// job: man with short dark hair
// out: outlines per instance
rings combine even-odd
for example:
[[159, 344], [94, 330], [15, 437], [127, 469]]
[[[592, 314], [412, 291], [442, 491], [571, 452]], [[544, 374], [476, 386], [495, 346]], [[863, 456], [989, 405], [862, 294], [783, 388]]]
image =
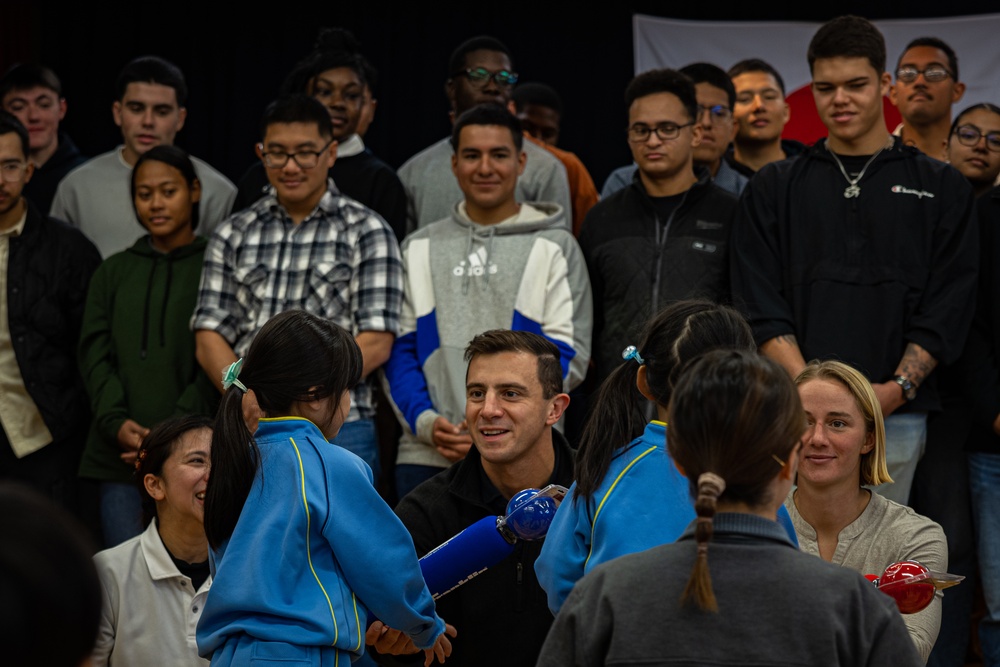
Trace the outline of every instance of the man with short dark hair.
[[67, 111], [67, 103], [62, 94], [61, 82], [52, 70], [39, 64], [23, 64], [12, 67], [0, 80], [0, 104], [2, 108], [17, 117], [29, 132], [30, 142], [29, 158], [34, 166], [34, 172], [29, 182], [25, 184], [23, 194], [44, 214], [48, 213], [58, 184], [71, 170], [86, 161], [68, 135], [58, 128]]
[[[339, 28], [323, 28], [313, 51], [295, 65], [282, 84], [282, 95], [307, 94], [317, 99], [328, 109], [333, 125], [333, 137], [337, 144], [337, 158], [329, 173], [336, 187], [345, 195], [375, 211], [385, 219], [401, 242], [405, 236], [407, 204], [406, 194], [395, 170], [376, 156], [363, 142], [361, 123], [365, 115], [374, 113], [372, 94], [378, 72], [360, 51], [360, 45], [351, 33]], [[269, 182], [263, 165], [258, 161], [241, 178], [234, 209], [238, 211], [250, 206], [266, 192]]]
[[35, 167], [29, 160], [30, 144], [29, 133], [14, 116], [0, 110], [0, 281], [4, 285], [0, 292], [0, 483], [14, 480], [26, 483], [70, 511], [79, 512], [77, 497], [77, 470], [91, 416], [87, 398], [77, 367], [76, 353], [89, 281], [101, 260], [96, 248], [79, 231], [41, 213], [22, 196], [24, 185], [30, 181]]
[[536, 332], [557, 344], [566, 390], [571, 390], [583, 380], [589, 362], [592, 308], [590, 287], [582, 253], [568, 229], [563, 208], [550, 202], [521, 202], [516, 198], [517, 182], [526, 165], [526, 146], [518, 119], [498, 104], [485, 104], [471, 108], [458, 118], [452, 134], [452, 172], [465, 199], [454, 207], [452, 215], [410, 235], [402, 245], [406, 282], [400, 331], [385, 369], [389, 390], [404, 427], [397, 459], [396, 482], [400, 497], [421, 482], [464, 456], [473, 440], [462, 418], [465, 402], [462, 378], [466, 369], [459, 352], [470, 338], [486, 329], [506, 328]]
[[[695, 85], [697, 108], [695, 121], [701, 129], [701, 142], [694, 147], [693, 158], [695, 166], [706, 167], [715, 185], [738, 197], [749, 179], [731, 167], [723, 158], [731, 143], [734, 135], [733, 112], [735, 93], [732, 82], [726, 73], [717, 66], [707, 63], [691, 63], [678, 71], [689, 77]], [[634, 164], [615, 170], [606, 180], [601, 194], [604, 198], [630, 184], [638, 165]]]
[[771, 65], [760, 59], [745, 59], [733, 65], [728, 72], [734, 87], [736, 95], [733, 113], [736, 129], [733, 144], [734, 148], [724, 156], [727, 164], [747, 177], [751, 177], [766, 164], [799, 155], [806, 147], [798, 141], [782, 139], [782, 132], [790, 117], [790, 108], [785, 98], [786, 94], [783, 79]]
[[551, 153], [562, 163], [566, 170], [572, 199], [572, 226], [574, 234], [578, 234], [584, 218], [590, 209], [599, 199], [596, 187], [587, 169], [575, 154], [557, 147], [563, 110], [561, 99], [553, 88], [542, 83], [526, 83], [515, 88], [512, 97], [516, 114], [522, 125], [526, 137]]
[[692, 79], [677, 71], [666, 69], [649, 71], [635, 77], [627, 88], [628, 142], [638, 169], [629, 185], [597, 203], [586, 217], [579, 240], [587, 263], [594, 295], [594, 357], [599, 382], [621, 363], [621, 350], [636, 340], [644, 323], [671, 300], [703, 297], [717, 302], [729, 299], [729, 236], [737, 204], [735, 197], [713, 183], [707, 167], [694, 167], [694, 151], [700, 143], [703, 129], [698, 120], [698, 101]]
[[[155, 56], [144, 56], [129, 62], [119, 75], [112, 110], [115, 123], [121, 128], [124, 143], [113, 150], [93, 158], [69, 173], [58, 186], [50, 214], [82, 230], [97, 246], [104, 257], [129, 247], [145, 232], [135, 216], [129, 184], [131, 170], [139, 156], [156, 145], [173, 144], [186, 119], [187, 86], [182, 73], [174, 64]], [[230, 212], [237, 190], [227, 178], [203, 161], [192, 157], [196, 172], [201, 185], [200, 216], [201, 233], [207, 236]]]
[[846, 15], [828, 22], [815, 34], [808, 51], [815, 105], [830, 134], [797, 158], [764, 166], [744, 193], [733, 237], [733, 294], [746, 309], [762, 352], [782, 364], [793, 378], [803, 369], [806, 359], [837, 358], [858, 368], [870, 379], [885, 416], [888, 469], [895, 483], [878, 491], [905, 505], [925, 437], [927, 411], [940, 409], [933, 369], [958, 357], [974, 310], [977, 258], [971, 187], [957, 171], [893, 140], [885, 125], [881, 102], [891, 80], [885, 69], [885, 43], [879, 30], [866, 19]]
[[898, 60], [895, 74], [896, 82], [890, 89], [890, 99], [899, 110], [903, 120], [893, 133], [906, 145], [913, 146], [925, 154], [937, 160], [947, 161], [947, 144], [950, 130], [952, 106], [963, 98], [966, 85], [959, 80], [958, 59], [956, 53], [947, 43], [935, 37], [922, 37], [909, 42]]
[[402, 274], [398, 246], [386, 222], [371, 210], [337, 192], [327, 174], [337, 156], [329, 113], [318, 100], [308, 96], [296, 95], [276, 100], [265, 110], [257, 153], [267, 170], [273, 191], [222, 223], [207, 245], [198, 303], [192, 321], [199, 363], [221, 391], [221, 371], [245, 354], [258, 330], [274, 315], [292, 309], [302, 309], [332, 321], [353, 334], [363, 354], [363, 381], [351, 390], [351, 411], [335, 442], [364, 458], [378, 477], [378, 461], [371, 387], [365, 379], [387, 359], [398, 327], [402, 289]]
[[[541, 489], [549, 484], [570, 485], [573, 478], [573, 452], [563, 436], [553, 428], [571, 400], [563, 390], [563, 352], [550, 339], [527, 331], [489, 330], [474, 337], [463, 352], [467, 368], [459, 379], [464, 397], [464, 419], [474, 446], [463, 460], [428, 480], [402, 499], [395, 511], [412, 536], [420, 557], [485, 516], [505, 515], [507, 503], [513, 495], [527, 488]], [[454, 619], [458, 635], [452, 641], [453, 652], [447, 663], [454, 666], [533, 665], [553, 619], [533, 567], [541, 549], [541, 542], [519, 541], [510, 556], [437, 601], [439, 615]], [[497, 643], [497, 631], [517, 641]]]
[[[451, 110], [452, 123], [467, 110], [476, 105], [493, 102], [511, 109], [510, 96], [519, 75], [514, 72], [510, 52], [502, 42], [490, 36], [479, 36], [462, 43], [451, 55], [445, 88]], [[450, 169], [452, 149], [446, 137], [411, 158], [397, 171], [409, 198], [408, 230], [413, 231], [449, 216], [454, 206], [463, 199]], [[541, 147], [528, 143], [524, 150], [527, 160], [524, 172], [517, 182], [517, 199], [524, 202], [537, 201], [556, 203], [567, 212], [573, 210], [565, 168], [555, 157]]]

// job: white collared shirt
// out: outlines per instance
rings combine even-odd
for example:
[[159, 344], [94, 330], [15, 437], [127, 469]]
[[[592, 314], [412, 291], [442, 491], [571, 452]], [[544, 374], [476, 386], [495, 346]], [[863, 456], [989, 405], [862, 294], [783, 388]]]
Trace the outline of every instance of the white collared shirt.
[[94, 558], [103, 589], [102, 613], [93, 659], [94, 665], [100, 667], [155, 665], [162, 667], [202, 665], [207, 667], [210, 662], [197, 656], [196, 629], [212, 579], [211, 575], [196, 592], [190, 579], [180, 573], [163, 544], [154, 520], [142, 534], [110, 549], [99, 552]]

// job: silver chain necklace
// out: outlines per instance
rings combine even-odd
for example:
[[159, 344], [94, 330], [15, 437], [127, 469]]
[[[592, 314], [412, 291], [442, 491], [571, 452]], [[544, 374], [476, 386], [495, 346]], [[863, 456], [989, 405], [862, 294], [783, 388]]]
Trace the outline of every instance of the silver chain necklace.
[[894, 137], [890, 135], [888, 142], [879, 149], [867, 162], [855, 178], [851, 179], [848, 174], [837, 154], [830, 149], [828, 144], [824, 145], [834, 159], [842, 174], [849, 184], [845, 189], [843, 193], [844, 198], [855, 198], [859, 196], [861, 192], [861, 188], [858, 184], [864, 175], [868, 168], [878, 156], [882, 152], [887, 148], [891, 148], [894, 143]]

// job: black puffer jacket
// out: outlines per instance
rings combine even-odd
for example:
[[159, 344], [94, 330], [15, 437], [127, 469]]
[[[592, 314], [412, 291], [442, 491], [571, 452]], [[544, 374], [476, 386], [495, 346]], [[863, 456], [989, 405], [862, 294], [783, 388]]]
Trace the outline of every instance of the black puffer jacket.
[[9, 322], [12, 344], [25, 385], [55, 442], [74, 437], [82, 444], [87, 432], [89, 417], [88, 402], [77, 367], [76, 352], [89, 282], [101, 259], [96, 247], [78, 230], [59, 220], [44, 217], [30, 204], [22, 235], [11, 238], [6, 283]]
[[737, 207], [737, 198], [712, 183], [707, 169], [698, 169], [698, 181], [685, 194], [683, 200], [667, 220], [660, 219], [637, 174], [630, 186], [601, 201], [591, 209], [584, 221], [579, 241], [588, 265], [594, 301], [593, 357], [600, 382], [621, 362], [621, 352], [627, 345], [635, 344], [645, 322], [669, 302], [689, 298], [703, 298], [718, 302], [729, 301], [729, 238]]

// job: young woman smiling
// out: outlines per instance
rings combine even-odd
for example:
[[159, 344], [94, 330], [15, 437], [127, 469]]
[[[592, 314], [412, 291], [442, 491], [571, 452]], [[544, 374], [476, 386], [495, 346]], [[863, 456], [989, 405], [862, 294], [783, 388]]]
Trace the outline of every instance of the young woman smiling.
[[[890, 481], [885, 462], [885, 434], [880, 406], [871, 385], [860, 372], [838, 361], [814, 362], [808, 365], [796, 379], [808, 427], [804, 437], [796, 489], [788, 495], [785, 505], [792, 519], [802, 550], [864, 574], [880, 574], [890, 563], [914, 559], [934, 571], [945, 571], [947, 567], [947, 547], [942, 529], [934, 522], [865, 488]], [[925, 611], [904, 616], [907, 627], [921, 657], [926, 661], [937, 637], [941, 620], [941, 596], [939, 592], [934, 602]]]
[[79, 361], [94, 416], [80, 468], [80, 476], [100, 481], [102, 526], [105, 547], [116, 545], [142, 532], [140, 496], [132, 481], [132, 467], [139, 445], [151, 426], [174, 414], [213, 414], [219, 396], [195, 360], [194, 336], [187, 325], [196, 301], [206, 240], [196, 235], [201, 191], [191, 160], [180, 148], [159, 145], [141, 156], [133, 169], [131, 186], [137, 221], [149, 232], [130, 248], [107, 259], [97, 270], [90, 284], [81, 333]]

